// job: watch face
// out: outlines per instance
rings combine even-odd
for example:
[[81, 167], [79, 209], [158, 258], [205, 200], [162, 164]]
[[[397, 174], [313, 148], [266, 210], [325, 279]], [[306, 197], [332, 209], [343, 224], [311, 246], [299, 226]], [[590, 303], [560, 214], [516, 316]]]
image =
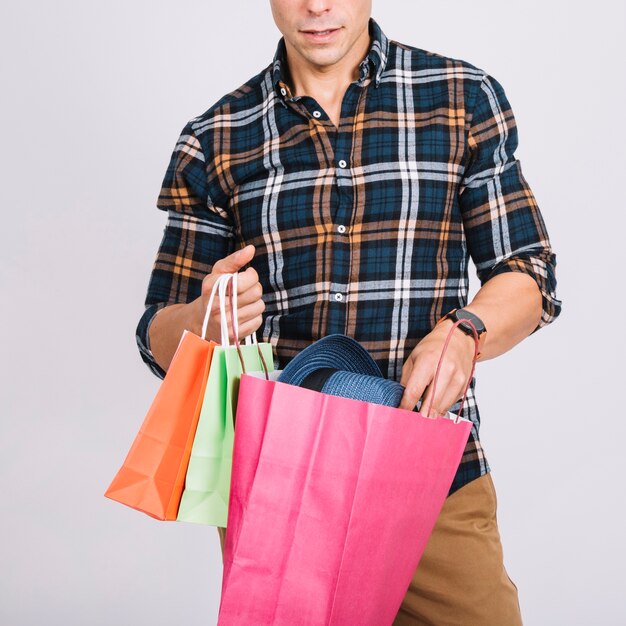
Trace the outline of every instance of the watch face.
[[[455, 313], [456, 318], [460, 320], [468, 320], [472, 322], [476, 330], [479, 335], [486, 330], [481, 320], [477, 316], [470, 312], [462, 309], [458, 309]], [[469, 331], [472, 332], [471, 326], [468, 324], [460, 324]]]

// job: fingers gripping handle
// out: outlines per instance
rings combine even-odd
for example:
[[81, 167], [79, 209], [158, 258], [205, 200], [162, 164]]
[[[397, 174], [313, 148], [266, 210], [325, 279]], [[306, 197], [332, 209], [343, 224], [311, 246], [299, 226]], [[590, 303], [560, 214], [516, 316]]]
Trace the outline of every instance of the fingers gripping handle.
[[[239, 343], [239, 331], [238, 308], [238, 273], [232, 273], [231, 292], [231, 320], [234, 331], [235, 340], [238, 345]], [[256, 334], [253, 332], [244, 338], [245, 345], [252, 345], [257, 343]]]
[[428, 409], [428, 414], [430, 414], [435, 396], [437, 383], [444, 356], [446, 352], [453, 333], [458, 325], [463, 323], [471, 325], [474, 339], [474, 356], [472, 360], [472, 367], [463, 395], [456, 421], [460, 420], [462, 411], [470, 384], [474, 373], [476, 361], [479, 353], [479, 339], [477, 331], [474, 325], [471, 321], [467, 320], [459, 320], [455, 321], [448, 334], [441, 353], [432, 386], [432, 392], [430, 397], [430, 401]]
[[[228, 328], [226, 310], [226, 306], [227, 288], [228, 282], [233, 282], [233, 286], [231, 290], [231, 306], [234, 303], [233, 311], [237, 311], [237, 290], [238, 273], [225, 273], [218, 277], [212, 288], [202, 327], [201, 336], [205, 340], [208, 327], [214, 298], [217, 293], [219, 300], [221, 336], [221, 345], [230, 345], [228, 334]], [[245, 338], [245, 345], [257, 344], [256, 334], [252, 333]], [[238, 337], [238, 316], [236, 315], [230, 317], [233, 324], [234, 335]]]
[[[221, 346], [230, 346], [228, 327], [228, 318], [226, 310], [226, 299], [230, 299], [231, 324], [233, 329], [234, 345], [237, 349], [243, 373], [246, 373], [243, 356], [240, 346], [240, 341], [238, 336], [239, 330], [237, 310], [238, 273], [227, 273], [219, 276], [213, 285], [203, 323], [201, 335], [205, 340], [214, 299], [216, 294], [218, 294], [220, 314]], [[268, 368], [260, 347], [257, 342], [255, 333], [251, 333], [245, 340], [246, 345], [257, 345], [257, 349], [266, 378], [269, 380], [269, 375]], [[230, 283], [230, 291], [228, 288]]]

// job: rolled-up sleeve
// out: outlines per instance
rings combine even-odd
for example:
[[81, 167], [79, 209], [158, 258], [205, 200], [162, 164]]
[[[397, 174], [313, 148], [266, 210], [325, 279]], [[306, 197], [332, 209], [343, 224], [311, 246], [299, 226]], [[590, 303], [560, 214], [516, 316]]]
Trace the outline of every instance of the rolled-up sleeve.
[[168, 213], [167, 220], [149, 281], [144, 310], [136, 329], [136, 339], [141, 357], [155, 375], [162, 379], [166, 373], [155, 361], [149, 343], [150, 324], [159, 310], [170, 304], [191, 302], [201, 295], [202, 281], [217, 260], [226, 256], [235, 248], [232, 222], [227, 212], [214, 204], [209, 193], [206, 161], [201, 144], [193, 130], [193, 119], [182, 131], [171, 156], [157, 201], [157, 208]]
[[468, 134], [466, 163], [459, 194], [459, 199], [469, 253], [476, 267], [481, 285], [498, 274], [509, 272], [524, 272], [536, 281], [542, 296], [542, 313], [540, 322], [533, 332], [553, 321], [561, 312], [561, 301], [556, 298], [556, 257], [551, 247], [545, 223], [534, 196], [522, 173], [520, 164], [514, 155], [518, 142], [516, 123], [511, 108], [501, 85], [490, 76], [484, 76], [480, 84], [472, 111]]

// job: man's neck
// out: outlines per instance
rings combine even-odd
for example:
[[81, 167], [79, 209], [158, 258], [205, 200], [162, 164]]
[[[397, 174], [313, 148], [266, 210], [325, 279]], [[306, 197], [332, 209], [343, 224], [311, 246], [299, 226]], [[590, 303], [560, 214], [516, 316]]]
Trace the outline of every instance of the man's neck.
[[371, 45], [369, 34], [358, 41], [350, 52], [336, 64], [325, 66], [315, 66], [302, 57], [294, 50], [287, 46], [287, 52], [290, 82], [294, 96], [311, 96], [323, 107], [335, 125], [339, 125], [340, 110], [343, 97], [350, 83], [358, 79], [359, 75], [359, 65], [368, 52]]
[[294, 95], [302, 96], [306, 95], [313, 97], [319, 101], [330, 101], [342, 98], [349, 84], [358, 78], [358, 64], [327, 67], [314, 67], [309, 65], [304, 68], [298, 67], [298, 63], [289, 58], [290, 74]]

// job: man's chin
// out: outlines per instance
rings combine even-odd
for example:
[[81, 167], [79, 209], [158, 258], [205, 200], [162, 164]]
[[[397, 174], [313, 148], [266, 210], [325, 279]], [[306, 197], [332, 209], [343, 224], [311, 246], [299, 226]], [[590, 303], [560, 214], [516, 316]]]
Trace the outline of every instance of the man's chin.
[[307, 50], [304, 56], [310, 64], [320, 68], [334, 65], [340, 61], [343, 57], [342, 51], [334, 48], [325, 49]]

